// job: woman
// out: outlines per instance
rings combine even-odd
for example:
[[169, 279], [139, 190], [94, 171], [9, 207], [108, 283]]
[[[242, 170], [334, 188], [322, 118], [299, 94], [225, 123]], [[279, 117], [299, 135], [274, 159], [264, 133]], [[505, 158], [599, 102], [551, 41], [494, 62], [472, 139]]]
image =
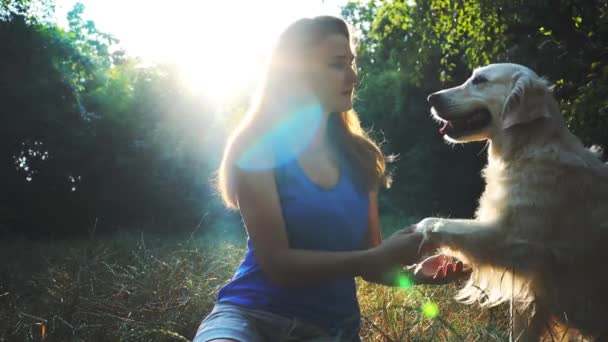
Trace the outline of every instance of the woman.
[[[226, 206], [240, 211], [249, 236], [245, 257], [232, 280], [220, 290], [216, 306], [199, 328], [194, 341], [358, 341], [360, 318], [354, 277], [360, 276], [369, 281], [396, 286], [396, 277], [403, 266], [416, 263], [422, 237], [419, 233], [404, 229], [382, 243], [378, 215], [377, 191], [388, 184], [384, 157], [378, 147], [362, 130], [357, 116], [351, 109], [356, 76], [351, 36], [347, 24], [339, 18], [323, 16], [310, 19], [301, 19], [290, 25], [280, 37], [253, 106], [228, 141], [219, 172], [219, 189]], [[439, 258], [427, 262], [422, 269], [431, 271], [415, 276], [417, 282], [444, 283], [463, 275], [461, 264], [442, 268], [438, 276]]]

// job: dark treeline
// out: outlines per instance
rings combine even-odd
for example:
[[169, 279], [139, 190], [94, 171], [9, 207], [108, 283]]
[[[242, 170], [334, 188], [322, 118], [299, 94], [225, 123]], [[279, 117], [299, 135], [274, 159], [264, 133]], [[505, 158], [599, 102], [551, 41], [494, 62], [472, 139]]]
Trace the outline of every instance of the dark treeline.
[[[30, 1], [3, 0], [0, 4], [0, 232], [40, 236], [92, 235], [120, 229], [158, 230], [166, 232], [204, 230], [212, 221], [235, 216], [225, 212], [213, 190], [212, 181], [227, 131], [246, 108], [246, 93], [218, 111], [205, 97], [191, 94], [181, 83], [176, 68], [168, 65], [145, 66], [123, 51], [113, 51], [117, 39], [97, 30], [93, 22], [82, 20], [83, 6], [77, 5], [69, 14], [69, 30], [64, 30], [48, 19], [53, 17], [53, 1], [37, 1], [47, 9], [33, 14]], [[391, 167], [396, 177], [393, 188], [383, 193], [381, 210], [404, 221], [429, 215], [472, 216], [482, 185], [479, 173], [485, 161], [484, 145], [450, 146], [444, 143], [430, 117], [426, 97], [430, 92], [462, 82], [475, 67], [494, 62], [514, 62], [527, 65], [551, 81], [571, 129], [588, 144], [608, 145], [608, 1], [419, 0], [352, 2], [345, 6], [342, 14], [361, 32], [358, 62], [360, 82], [356, 109], [386, 152], [400, 155]]]

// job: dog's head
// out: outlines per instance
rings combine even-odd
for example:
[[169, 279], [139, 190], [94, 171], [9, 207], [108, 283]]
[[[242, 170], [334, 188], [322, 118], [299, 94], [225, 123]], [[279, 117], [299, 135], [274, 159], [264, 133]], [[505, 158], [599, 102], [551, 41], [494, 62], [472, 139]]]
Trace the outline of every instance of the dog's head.
[[503, 134], [513, 127], [530, 123], [537, 120], [551, 118], [554, 111], [551, 92], [547, 82], [527, 67], [515, 64], [502, 63], [504, 64], [492, 64], [475, 70], [472, 75], [466, 82], [459, 86], [439, 91], [428, 96], [428, 100], [432, 106], [432, 114], [435, 119], [441, 122], [443, 126], [440, 131], [448, 141], [462, 142], [491, 139], [498, 134]]

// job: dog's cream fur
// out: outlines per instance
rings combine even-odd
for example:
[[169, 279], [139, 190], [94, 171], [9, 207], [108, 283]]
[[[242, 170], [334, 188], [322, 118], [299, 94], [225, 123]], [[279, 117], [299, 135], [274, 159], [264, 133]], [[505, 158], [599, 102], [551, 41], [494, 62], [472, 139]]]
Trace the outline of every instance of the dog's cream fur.
[[475, 219], [426, 218], [417, 225], [425, 234], [425, 241], [438, 244], [473, 267], [473, 274], [457, 298], [469, 302], [479, 302], [486, 307], [509, 301], [512, 306], [512, 341], [565, 340], [564, 327], [584, 333], [587, 339], [608, 340], [608, 277], [605, 265], [608, 261], [608, 167], [599, 160], [597, 150], [589, 150], [568, 130], [547, 82], [526, 67], [514, 64], [493, 64], [474, 71], [470, 79], [460, 86], [440, 91], [430, 96], [433, 115], [439, 121], [452, 120], [484, 107], [491, 115], [491, 122], [479, 131], [444, 136], [453, 143], [488, 139], [488, 164], [483, 173], [487, 186], [480, 200]]

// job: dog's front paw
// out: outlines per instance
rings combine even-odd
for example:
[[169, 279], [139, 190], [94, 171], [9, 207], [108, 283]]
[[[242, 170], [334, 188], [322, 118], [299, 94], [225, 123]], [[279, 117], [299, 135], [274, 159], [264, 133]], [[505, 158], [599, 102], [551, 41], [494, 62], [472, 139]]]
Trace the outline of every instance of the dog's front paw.
[[438, 233], [441, 226], [443, 226], [443, 219], [439, 218], [430, 217], [422, 220], [416, 225], [416, 231], [423, 233], [423, 238], [419, 248], [419, 252], [423, 250], [428, 246], [436, 247], [441, 244], [440, 237]]
[[418, 223], [416, 225], [416, 230], [421, 232], [426, 235], [427, 234], [434, 232], [436, 232], [443, 224], [444, 219], [432, 217], [430, 217], [422, 220]]

